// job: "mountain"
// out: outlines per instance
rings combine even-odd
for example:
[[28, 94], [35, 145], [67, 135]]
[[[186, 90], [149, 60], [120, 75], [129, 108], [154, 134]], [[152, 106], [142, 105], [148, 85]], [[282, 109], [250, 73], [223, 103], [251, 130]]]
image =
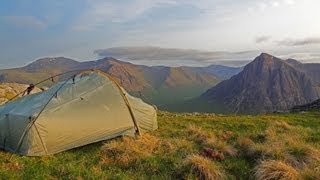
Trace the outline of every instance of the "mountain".
[[243, 69], [243, 67], [231, 67], [220, 65], [211, 65], [207, 67], [200, 67], [198, 68], [194, 67], [193, 69], [197, 71], [204, 72], [211, 74], [212, 74], [216, 75], [219, 79], [224, 80], [231, 78], [232, 76], [237, 74], [241, 72]]
[[313, 81], [306, 73], [295, 68], [296, 65], [287, 62], [268, 54], [263, 53], [255, 59], [255, 60], [244, 67], [243, 71], [228, 80], [223, 81], [203, 94], [198, 100], [206, 103], [207, 110], [229, 113], [249, 113], [247, 114], [264, 113], [278, 111], [284, 111], [288, 110], [294, 106], [311, 102], [320, 97], [317, 91], [317, 86]]
[[290, 64], [296, 69], [307, 74], [312, 80], [316, 85], [320, 86], [320, 63], [302, 63], [296, 60], [292, 59], [289, 59], [285, 61]]
[[7, 82], [25, 84], [29, 84], [33, 83], [38, 82], [48, 77], [67, 71], [71, 69], [76, 69], [77, 67], [80, 63], [71, 59], [63, 58], [64, 57], [60, 57], [56, 58], [46, 58], [40, 59], [24, 67], [19, 68], [9, 69], [0, 70], [0, 82]]
[[[130, 93], [140, 97], [142, 92], [146, 101], [150, 101], [155, 104], [160, 106], [193, 98], [198, 96], [214, 85], [221, 81], [221, 79], [226, 79], [238, 73], [240, 68], [231, 68], [224, 66], [192, 67], [179, 67], [151, 66], [136, 65], [131, 63], [125, 62], [109, 57], [93, 61], [80, 62], [70, 59], [62, 57], [55, 58], [45, 58], [37, 60], [24, 67], [11, 69], [0, 70], [0, 82], [12, 82], [26, 84], [35, 83], [54, 75], [73, 70], [84, 69], [99, 69], [111, 75]], [[43, 84], [43, 86], [49, 86], [54, 82], [48, 81]], [[61, 77], [62, 78], [71, 77], [72, 73]], [[58, 79], [54, 78], [55, 83]]]

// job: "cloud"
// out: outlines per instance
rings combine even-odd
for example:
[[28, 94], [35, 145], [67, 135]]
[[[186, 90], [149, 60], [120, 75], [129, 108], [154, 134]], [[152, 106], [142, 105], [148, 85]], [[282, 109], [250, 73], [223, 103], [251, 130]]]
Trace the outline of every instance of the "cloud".
[[35, 30], [43, 30], [47, 28], [47, 24], [44, 22], [40, 20], [35, 17], [31, 16], [3, 16], [2, 19], [6, 20], [4, 21], [14, 26], [19, 28], [23, 28]]
[[[94, 53], [101, 57], [112, 57], [134, 61], [139, 61], [143, 60], [163, 62], [164, 61], [168, 62], [171, 61], [180, 61], [182, 64], [190, 61], [196, 62], [204, 64], [220, 63], [223, 61], [227, 61], [223, 63], [238, 64], [242, 64], [252, 59], [260, 53], [256, 51], [233, 52], [215, 51], [203, 51], [191, 49], [164, 48], [158, 47], [153, 47], [149, 46], [147, 47], [116, 47], [105, 49], [96, 50]], [[236, 63], [237, 60], [241, 63]]]
[[283, 0], [285, 4], [292, 5], [296, 3], [295, 0]]
[[175, 0], [132, 0], [127, 3], [115, 2], [106, 1], [102, 0], [87, 0], [88, 8], [79, 18], [73, 25], [72, 29], [78, 31], [88, 31], [97, 29], [104, 26], [108, 23], [121, 23], [136, 19], [147, 12], [151, 9], [156, 7], [176, 4]]
[[271, 38], [271, 36], [260, 36], [256, 38], [255, 41], [257, 43], [263, 43], [269, 41]]
[[286, 39], [279, 41], [277, 41], [277, 44], [285, 46], [304, 46], [309, 45], [320, 44], [320, 37], [309, 37], [311, 38], [297, 39]]
[[272, 1], [271, 4], [273, 7], [279, 7], [280, 6], [280, 2], [276, 1]]
[[288, 59], [290, 58], [305, 62], [310, 62], [308, 63], [315, 62], [319, 63], [320, 59], [320, 53], [291, 53], [289, 54], [280, 55], [279, 57], [283, 59]]

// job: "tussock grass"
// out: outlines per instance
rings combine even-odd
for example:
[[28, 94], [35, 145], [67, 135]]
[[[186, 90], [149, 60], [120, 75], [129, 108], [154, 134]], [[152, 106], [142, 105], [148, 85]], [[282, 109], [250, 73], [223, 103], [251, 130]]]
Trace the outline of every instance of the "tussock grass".
[[226, 141], [234, 137], [234, 133], [232, 131], [228, 130], [224, 131], [219, 131], [218, 135], [219, 137], [219, 139], [223, 140], [227, 140]]
[[194, 147], [194, 143], [184, 138], [174, 138], [172, 139], [163, 140], [162, 143], [162, 149], [164, 152], [165, 153], [177, 152], [187, 154], [193, 153], [197, 150]]
[[265, 161], [263, 161], [255, 168], [255, 172], [254, 174], [257, 180], [297, 180], [299, 179], [299, 175], [296, 169], [285, 163], [281, 161], [269, 160]]
[[222, 133], [219, 139], [211, 132], [206, 132], [201, 128], [194, 125], [189, 125], [187, 130], [191, 140], [194, 140], [199, 143], [204, 147], [210, 147], [214, 149], [215, 150], [219, 151], [224, 155], [233, 156], [233, 157], [237, 155], [237, 150], [231, 145], [226, 142], [226, 140], [232, 137], [233, 137], [233, 132], [229, 131], [226, 131]]
[[265, 137], [266, 141], [262, 143], [257, 143], [250, 149], [255, 151], [254, 152], [255, 155], [259, 154], [263, 158], [273, 159], [285, 161], [290, 164], [294, 167], [299, 168], [303, 168], [315, 162], [320, 162], [320, 151], [310, 144], [308, 144], [305, 140], [308, 136], [309, 129], [303, 129], [300, 127], [293, 127], [283, 122], [277, 124], [273, 125], [266, 129], [265, 133]]
[[188, 156], [185, 163], [186, 163], [187, 166], [190, 166], [192, 171], [197, 175], [199, 179], [204, 180], [219, 180], [226, 179], [226, 175], [223, 169], [217, 164], [202, 156], [193, 154], [193, 155]]
[[224, 141], [220, 140], [218, 141], [212, 146], [216, 149], [222, 152], [223, 154], [234, 157], [237, 156], [238, 152], [238, 150], [231, 145]]
[[237, 139], [237, 145], [242, 148], [244, 149], [248, 149], [256, 144], [249, 138], [247, 137], [240, 137], [238, 138]]
[[319, 164], [316, 166], [305, 168], [299, 172], [301, 176], [301, 179], [308, 180], [316, 180], [320, 179], [320, 166]]
[[136, 161], [145, 157], [147, 157], [151, 155], [156, 151], [159, 146], [160, 140], [157, 138], [148, 134], [143, 135], [136, 138], [132, 137], [122, 137], [120, 141], [118, 140], [113, 140], [103, 145], [101, 149], [102, 163], [109, 163], [113, 161], [124, 165], [128, 165], [131, 161]]
[[286, 149], [287, 153], [288, 153], [285, 158], [286, 158], [286, 160], [296, 167], [301, 168], [302, 168], [309, 165], [310, 164], [319, 163], [320, 165], [320, 151], [317, 149], [300, 141], [296, 141], [296, 142], [287, 146]]
[[215, 135], [211, 132], [210, 133], [206, 132], [201, 128], [195, 125], [189, 125], [187, 128], [187, 132], [190, 136], [188, 137], [191, 138], [193, 140], [195, 140], [200, 143], [204, 145], [211, 145], [215, 144], [216, 140], [216, 139]]
[[237, 145], [241, 150], [244, 155], [245, 156], [251, 158], [255, 158], [255, 156], [257, 156], [258, 151], [257, 151], [255, 142], [249, 138], [247, 137], [238, 137], [237, 140]]
[[290, 129], [291, 127], [287, 122], [281, 121], [276, 121], [275, 124], [275, 126], [286, 130]]

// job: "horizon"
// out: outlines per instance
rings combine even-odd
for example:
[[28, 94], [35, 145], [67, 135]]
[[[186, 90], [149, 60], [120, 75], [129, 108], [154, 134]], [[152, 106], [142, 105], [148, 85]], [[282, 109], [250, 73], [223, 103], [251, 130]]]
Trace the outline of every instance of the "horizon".
[[110, 1], [106, 2], [101, 0], [79, 0], [76, 4], [71, 0], [61, 2], [29, 0], [24, 2], [13, 0], [2, 4], [0, 8], [0, 29], [1, 34], [0, 57], [0, 69], [23, 66], [41, 57], [56, 57], [61, 56], [82, 61], [97, 59], [109, 56], [136, 64], [151, 65], [182, 66], [206, 66], [212, 64], [222, 64], [241, 65], [252, 60], [263, 51], [283, 59], [292, 58], [304, 62], [320, 62], [320, 25], [314, 17], [320, 17], [320, 12], [316, 10], [320, 5], [320, 1], [312, 0], [301, 1], [293, 0], [275, 0], [271, 1], [263, 0], [247, 0], [240, 2], [223, 1], [219, 0], [212, 1], [206, 0], [202, 1], [156, 0]]
[[0, 68], [0, 70], [7, 69], [11, 69], [24, 67], [43, 59], [52, 59], [53, 61], [60, 58], [69, 59], [80, 63], [84, 62], [97, 61], [109, 58], [116, 59], [114, 60], [123, 62], [127, 63], [130, 63], [134, 65], [139, 65], [151, 67], [158, 67], [156, 66], [162, 67], [160, 66], [167, 67], [201, 67], [218, 66], [222, 66], [236, 68], [242, 68], [244, 67], [255, 60], [255, 59], [263, 54], [266, 54], [280, 59], [284, 61], [291, 59], [295, 60], [301, 63], [319, 63], [317, 62], [309, 62], [301, 61], [301, 60], [288, 57], [286, 58], [282, 58], [278, 56], [275, 56], [269, 53], [263, 52], [262, 52], [256, 56], [252, 59], [247, 61], [219, 61], [211, 63], [204, 65], [186, 65], [158, 64], [155, 65], [151, 64], [143, 63], [139, 63], [139, 61], [132, 61], [127, 59], [127, 60], [116, 58], [109, 56], [103, 57], [96, 59], [81, 61], [78, 60], [73, 58], [61, 56], [51, 57], [41, 57], [34, 60], [26, 63], [26, 64], [20, 66], [4, 68]]

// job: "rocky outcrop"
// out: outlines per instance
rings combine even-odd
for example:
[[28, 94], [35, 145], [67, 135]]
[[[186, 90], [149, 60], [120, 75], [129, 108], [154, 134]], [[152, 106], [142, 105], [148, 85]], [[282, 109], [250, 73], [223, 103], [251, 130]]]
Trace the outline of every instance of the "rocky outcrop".
[[311, 103], [303, 105], [293, 107], [291, 110], [291, 112], [296, 112], [309, 111], [316, 110], [320, 110], [320, 99], [317, 100]]
[[[0, 83], [0, 104], [2, 104], [13, 98], [18, 94], [26, 90], [29, 85], [14, 83]], [[38, 88], [35, 88], [31, 93], [31, 94], [36, 93], [42, 91]]]

